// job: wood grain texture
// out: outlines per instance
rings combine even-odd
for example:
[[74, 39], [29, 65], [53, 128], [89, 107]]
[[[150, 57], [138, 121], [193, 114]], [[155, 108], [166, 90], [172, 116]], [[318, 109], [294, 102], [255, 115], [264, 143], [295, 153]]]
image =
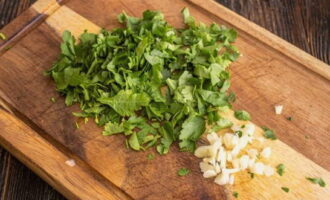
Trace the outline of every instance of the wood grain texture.
[[35, 2], [37, 0], [0, 0], [0, 28], [1, 28], [7, 24], [15, 18], [21, 13], [28, 8], [31, 4]]
[[[72, 199], [119, 200], [129, 200], [130, 198], [120, 190], [112, 185], [112, 183], [104, 179], [98, 175], [87, 165], [74, 155], [71, 155], [67, 153], [62, 153], [58, 146], [56, 147], [52, 145], [49, 141], [43, 138], [40, 134], [35, 132], [25, 124], [10, 115], [3, 110], [0, 110], [0, 124], [2, 132], [0, 137], [1, 145], [8, 149], [23, 162], [49, 183], [64, 194], [67, 198]], [[70, 159], [72, 159], [76, 162], [75, 166], [68, 166], [65, 162]]]
[[330, 4], [328, 0], [279, 0], [248, 0], [250, 1], [242, 0], [215, 0], [218, 2], [237, 13], [263, 27], [300, 48], [323, 61], [329, 64], [330, 62], [330, 28]]
[[[274, 96], [279, 95], [281, 91], [280, 84], [278, 84], [271, 88], [266, 88], [266, 91], [263, 93], [258, 90], [265, 89], [265, 88], [260, 88], [265, 80], [270, 79], [270, 83], [276, 82], [278, 76], [281, 74], [273, 74], [274, 77], [267, 76], [264, 73], [273, 73], [275, 71], [280, 71], [282, 68], [278, 69], [278, 66], [284, 65], [282, 63], [288, 64], [291, 67], [296, 64], [291, 62], [287, 63], [276, 60], [282, 57], [280, 57], [274, 60], [270, 59], [271, 62], [265, 62], [270, 60], [267, 57], [249, 56], [245, 58], [246, 54], [248, 53], [248, 50], [244, 50], [244, 56], [242, 57], [243, 60], [239, 63], [237, 71], [232, 72], [236, 73], [244, 68], [239, 68], [239, 66], [248, 65], [252, 70], [248, 73], [248, 75], [240, 74], [234, 74], [233, 77], [237, 77], [234, 90], [238, 90], [239, 96], [247, 93], [247, 96], [243, 97], [244, 99], [239, 99], [240, 101], [237, 106], [244, 106], [245, 100], [253, 99], [253, 101], [250, 100], [249, 104], [256, 104], [259, 106], [255, 107], [256, 105], [247, 105], [252, 110], [253, 106], [260, 112], [260, 108], [270, 108], [263, 111], [264, 114], [258, 114], [257, 119], [261, 120], [259, 122], [264, 122], [264, 116], [268, 116], [273, 113], [273, 107], [268, 105], [269, 102], [276, 103], [279, 99], [280, 101], [286, 102], [287, 96], [296, 95], [296, 93], [293, 92], [295, 89], [302, 90], [304, 87], [310, 89], [307, 83], [309, 82], [304, 82], [302, 86], [295, 85], [290, 92], [286, 89], [286, 95], [280, 96], [281, 98], [276, 98]], [[117, 5], [116, 2], [107, 2], [100, 1], [101, 6], [97, 6], [98, 3], [90, 2], [92, 5], [95, 5], [95, 9], [94, 12], [86, 11], [83, 6], [74, 6], [77, 3], [77, 1], [70, 4], [70, 1], [68, 5], [70, 7], [71, 6], [72, 9], [76, 9], [77, 12], [83, 15], [87, 18], [95, 22], [98, 22], [98, 25], [108, 27], [116, 26], [116, 23], [113, 22], [115, 14], [122, 11], [120, 9], [130, 9], [129, 14], [139, 15], [140, 13], [138, 10], [138, 2], [128, 3], [119, 2]], [[54, 137], [61, 137], [60, 140], [65, 143], [69, 143], [70, 141], [77, 140], [78, 144], [82, 144], [87, 147], [83, 153], [78, 149], [78, 147], [74, 147], [74, 144], [65, 144], [74, 150], [78, 155], [88, 157], [96, 153], [92, 151], [95, 149], [95, 146], [101, 146], [107, 147], [107, 143], [112, 142], [112, 140], [104, 139], [104, 137], [99, 137], [95, 135], [97, 138], [93, 139], [94, 136], [86, 139], [85, 136], [82, 137], [66, 138], [62, 136], [56, 136], [56, 132]], [[301, 106], [303, 112], [296, 114], [298, 118], [297, 119], [304, 119], [307, 115], [306, 114], [311, 111], [314, 113], [320, 112], [321, 109], [324, 109], [320, 105], [311, 105], [315, 107], [309, 110], [303, 107], [305, 103], [314, 98], [314, 94], [318, 94], [319, 90], [315, 88], [311, 91], [312, 94], [307, 95], [307, 98], [302, 95], [302, 98], [306, 98], [298, 102], [297, 107], [290, 105], [288, 107], [284, 107], [288, 109], [288, 112], [296, 111], [296, 108], [300, 108]], [[29, 39], [24, 40], [25, 42], [23, 46], [19, 45], [11, 56], [15, 55], [15, 51], [19, 53], [19, 58], [24, 58], [24, 56], [30, 55], [30, 56], [43, 56], [44, 58], [46, 54], [40, 54], [40, 49], [47, 48], [48, 46], [38, 46], [33, 48], [38, 48], [32, 51], [29, 55], [27, 52], [30, 45], [38, 41], [37, 37], [32, 37], [33, 40], [30, 42], [25, 41]], [[322, 160], [326, 155], [321, 155], [320, 159], [317, 154], [320, 154], [318, 148], [314, 147], [321, 144], [325, 147], [324, 152], [330, 152], [326, 149], [326, 141], [323, 140], [322, 142], [320, 138], [317, 138], [320, 137], [315, 135], [316, 132], [321, 132], [322, 135], [322, 130], [328, 130], [326, 126], [322, 127], [309, 134], [314, 136], [312, 139], [312, 144], [308, 144], [310, 147], [316, 149], [316, 152], [311, 152], [315, 154], [311, 156], [315, 160], [321, 163]], [[137, 194], [144, 191], [143, 185], [140, 186], [135, 186], [140, 188], [136, 188], [131, 185], [141, 178], [138, 176], [134, 177], [135, 174], [130, 174], [133, 178], [131, 180], [126, 180], [123, 182], [120, 177], [114, 177], [118, 180], [117, 185], [127, 185], [124, 187], [126, 190], [135, 190]], [[20, 96], [10, 96], [15, 94], [10, 94], [8, 98], [8, 94], [6, 92], [7, 98], [11, 99], [11, 102], [15, 107], [19, 107], [20, 105], [17, 105], [28, 96], [24, 95], [24, 92], [19, 93]], [[179, 15], [170, 15], [172, 12], [161, 6], [165, 6], [165, 4], [159, 4], [160, 7], [169, 14], [167, 17], [169, 17], [169, 21], [171, 21], [173, 24], [180, 25], [178, 18], [180, 18]], [[280, 119], [281, 123], [278, 125], [278, 129], [282, 129], [288, 125], [290, 131], [294, 132], [297, 131], [297, 128], [291, 128], [292, 124], [286, 122], [284, 119]], [[138, 159], [132, 160], [129, 165], [137, 165], [140, 163], [142, 169], [146, 164], [143, 156], [138, 157]], [[258, 61], [265, 61], [263, 64], [270, 67], [269, 68], [272, 68], [258, 75], [258, 73], [263, 66], [260, 65], [256, 65], [257, 63], [254, 63]], [[301, 151], [310, 158], [309, 151], [304, 152], [304, 147], [301, 145], [297, 147], [295, 141], [291, 141], [294, 147], [300, 151]], [[43, 113], [41, 117], [46, 116], [49, 113], [48, 109], [52, 110], [52, 107], [49, 107], [46, 109], [46, 113], [43, 113], [43, 110], [37, 109], [36, 113], [33, 114], [32, 117], [38, 116], [39, 113]], [[49, 31], [43, 29], [47, 29], [47, 25], [44, 25], [34, 34], [45, 34], [45, 37]], [[46, 67], [41, 65], [45, 64], [45, 63], [37, 60], [37, 61], [33, 61], [27, 65], [34, 65], [39, 67]], [[239, 86], [243, 83], [247, 82], [250, 86], [247, 91], [240, 91], [241, 90]], [[74, 126], [71, 124], [73, 119], [67, 119], [67, 121], [62, 124], [62, 127], [69, 127]], [[52, 35], [52, 39], [56, 40], [54, 44], [51, 44], [52, 48], [55, 49], [55, 46], [58, 45], [58, 35]], [[291, 86], [292, 82], [287, 80], [287, 76], [282, 77], [279, 80], [283, 81], [280, 83], [289, 84]], [[301, 77], [309, 76], [308, 71], [298, 70]], [[113, 173], [113, 172], [107, 172], [107, 169], [99, 167], [108, 177], [113, 177], [113, 175], [107, 173]], [[256, 83], [250, 83], [255, 80], [255, 77], [261, 77], [264, 76], [264, 78], [258, 82], [256, 85], [252, 85]], [[158, 8], [152, 5], [152, 3], [146, 2], [145, 8]], [[104, 18], [96, 19], [96, 13], [101, 12], [105, 13], [100, 15], [105, 16]], [[32, 66], [30, 68], [22, 69], [24, 72], [28, 72], [28, 70], [32, 70], [31, 74], [36, 72]], [[326, 115], [319, 115], [314, 118], [317, 119], [325, 119], [326, 122], [327, 116]], [[53, 22], [57, 20], [54, 19], [56, 16], [54, 15], [54, 18], [48, 18], [48, 24], [54, 24], [51, 20], [53, 19]], [[113, 19], [111, 23], [107, 22], [110, 19], [106, 17], [106, 13], [110, 13], [111, 19]], [[324, 99], [324, 102], [319, 104], [324, 104], [328, 99], [327, 93], [321, 99]], [[182, 162], [189, 164], [192, 160], [190, 158], [186, 160], [179, 160]], [[199, 18], [209, 21], [208, 17], [204, 15], [200, 15]], [[57, 12], [57, 17], [61, 16], [66, 13], [65, 9], [62, 10], [64, 13]], [[15, 62], [13, 60], [11, 62], [13, 63], [7, 62], [7, 66], [14, 66]], [[149, 198], [151, 199], [156, 196], [141, 196], [140, 198]], [[293, 137], [288, 139], [288, 141], [293, 140], [295, 133], [289, 133]], [[107, 151], [101, 154], [100, 157], [107, 155], [107, 153], [112, 151]], [[50, 112], [60, 112], [62, 108], [56, 109]], [[68, 132], [64, 133], [64, 135], [74, 131], [73, 129], [69, 128]], [[256, 97], [261, 94], [260, 98], [264, 98], [262, 102], [260, 99], [254, 99]], [[112, 4], [112, 8], [119, 11], [110, 13]], [[281, 133], [282, 139], [287, 137], [285, 133]], [[63, 116], [70, 116], [70, 110], [68, 111]], [[295, 134], [303, 136], [301, 133], [302, 130], [300, 130]], [[49, 55], [56, 54], [56, 50], [50, 52]], [[329, 83], [325, 82], [321, 84], [321, 88]], [[29, 109], [35, 109], [36, 107], [25, 108], [27, 112]], [[46, 63], [49, 64], [51, 60], [55, 58], [53, 56]], [[31, 119], [39, 121], [39, 123], [42, 123], [42, 119]], [[325, 158], [325, 163], [323, 165], [326, 167], [328, 160]], [[309, 141], [302, 140], [304, 141], [303, 145], [307, 145], [305, 143], [309, 143]], [[306, 128], [312, 127], [312, 124], [306, 125]], [[278, 121], [274, 121], [274, 119], [269, 120], [274, 122], [273, 123], [278, 123]], [[51, 126], [44, 123], [44, 127]], [[243, 40], [248, 40], [247, 37], [243, 37]], [[261, 48], [264, 47], [261, 45], [255, 48]], [[4, 79], [6, 83], [10, 78]], [[169, 198], [171, 197], [174, 198], [175, 196], [165, 196]], [[121, 147], [121, 143], [115, 144]], [[155, 166], [151, 162], [150, 167]], [[309, 123], [315, 123], [315, 121], [313, 122], [313, 119]], [[61, 29], [63, 29], [66, 25], [64, 24]], [[90, 158], [89, 161], [96, 161]], [[271, 94], [271, 97], [267, 97], [267, 95]], [[29, 103], [28, 98], [25, 103]], [[177, 11], [173, 11], [174, 13], [179, 13]], [[289, 97], [288, 102], [292, 100]], [[17, 85], [12, 87], [13, 90]], [[48, 39], [44, 39], [45, 43]], [[244, 79], [242, 80], [237, 80], [239, 76], [239, 79]], [[319, 82], [315, 83], [315, 87]], [[99, 163], [97, 165], [102, 165], [102, 163]], [[22, 48], [23, 50], [16, 50]], [[318, 79], [316, 76], [313, 78]], [[37, 82], [32, 85], [38, 84]], [[294, 126], [298, 126], [299, 129], [299, 124]], [[291, 71], [293, 73], [294, 68]], [[255, 111], [251, 113], [257, 113]], [[58, 119], [53, 117], [52, 119]], [[91, 143], [90, 140], [94, 140]], [[172, 192], [169, 190], [168, 193]], [[246, 70], [241, 73], [246, 72]], [[316, 112], [314, 108], [316, 107]], [[104, 145], [104, 140], [106, 140]], [[28, 36], [31, 39], [30, 35]], [[253, 93], [254, 90], [257, 90]], [[82, 28], [80, 27], [80, 31]], [[242, 45], [244, 49], [244, 45]], [[23, 51], [23, 53], [19, 51]], [[22, 92], [24, 89], [22, 88]], [[197, 168], [195, 172], [197, 172]], [[185, 181], [182, 182], [184, 184]], [[139, 8], [141, 10], [142, 8]], [[178, 10], [179, 8], [176, 8]], [[104, 20], [104, 22], [101, 21]], [[43, 89], [46, 90], [46, 88]], [[45, 101], [42, 102], [45, 103]], [[82, 142], [79, 142], [81, 140]], [[130, 156], [127, 157], [130, 158]], [[172, 159], [173, 157], [170, 157]], [[97, 160], [98, 158], [95, 158]], [[139, 169], [136, 170], [139, 171]]]

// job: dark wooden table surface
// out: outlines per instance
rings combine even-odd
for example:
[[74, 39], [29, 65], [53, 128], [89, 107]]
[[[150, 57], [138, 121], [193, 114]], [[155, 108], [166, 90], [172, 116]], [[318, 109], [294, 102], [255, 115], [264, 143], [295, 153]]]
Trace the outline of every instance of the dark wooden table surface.
[[[281, 37], [312, 55], [329, 64], [330, 60], [330, 0], [216, 0], [221, 4]], [[8, 152], [0, 147], [0, 200], [61, 200], [65, 198], [53, 189], [26, 167], [9, 154]], [[0, 0], [0, 29], [7, 24], [37, 0]]]

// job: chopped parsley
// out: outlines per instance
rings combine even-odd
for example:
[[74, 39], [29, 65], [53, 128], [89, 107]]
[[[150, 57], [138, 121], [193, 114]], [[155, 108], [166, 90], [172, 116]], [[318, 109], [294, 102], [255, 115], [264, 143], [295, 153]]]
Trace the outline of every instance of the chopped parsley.
[[238, 198], [239, 194], [238, 192], [234, 191], [233, 194], [234, 197], [237, 198]]
[[243, 133], [243, 132], [239, 130], [240, 131], [236, 131], [235, 134], [240, 137], [242, 137]]
[[286, 187], [281, 187], [281, 189], [287, 193], [291, 190], [290, 189]]
[[291, 116], [286, 118], [288, 121], [292, 121], [293, 119]]
[[154, 154], [151, 154], [151, 153], [147, 155], [147, 159], [149, 160], [153, 160], [155, 158]]
[[326, 185], [326, 184], [322, 178], [314, 178], [306, 177], [306, 179], [315, 184], [317, 184], [322, 187], [325, 187]]
[[247, 121], [251, 119], [250, 114], [246, 111], [242, 110], [238, 110], [234, 112], [234, 115], [237, 119]]
[[285, 168], [284, 164], [280, 164], [275, 168], [277, 169], [277, 173], [281, 176], [283, 176], [284, 172], [285, 172]]
[[80, 127], [78, 123], [79, 122], [75, 122], [75, 125], [78, 130]]
[[250, 174], [251, 179], [254, 179], [255, 175], [255, 174], [251, 172], [247, 172]]
[[[65, 97], [65, 105], [70, 106], [76, 103], [80, 104], [81, 112], [72, 113], [74, 116], [84, 118], [93, 118], [99, 126], [104, 127], [103, 134], [107, 136], [118, 134], [124, 134], [127, 140], [126, 144], [132, 149], [138, 151], [154, 147], [161, 154], [168, 153], [172, 144], [179, 144], [180, 150], [193, 152], [196, 147], [196, 143], [205, 130], [208, 123], [219, 129], [231, 126], [231, 122], [224, 119], [219, 115], [219, 111], [230, 107], [235, 98], [234, 94], [228, 92], [230, 81], [229, 65], [239, 57], [239, 53], [236, 47], [232, 45], [238, 35], [235, 30], [214, 24], [208, 26], [197, 22], [189, 13], [189, 9], [183, 9], [182, 14], [186, 27], [182, 29], [177, 29], [169, 25], [165, 20], [163, 14], [157, 11], [146, 10], [141, 18], [129, 16], [123, 13], [118, 16], [119, 22], [124, 24], [125, 28], [116, 28], [112, 30], [102, 30], [97, 34], [84, 32], [77, 39], [68, 31], [64, 31], [60, 48], [61, 54], [58, 59], [46, 73], [54, 80], [58, 91]], [[245, 111], [239, 111], [236, 115], [243, 120], [251, 118]]]
[[266, 139], [276, 140], [277, 138], [277, 137], [274, 131], [266, 127], [262, 127], [262, 128], [264, 132], [264, 137], [268, 138]]
[[190, 170], [186, 168], [182, 168], [178, 170], [177, 174], [180, 176], [185, 176], [189, 174], [190, 172]]
[[52, 98], [51, 96], [50, 101], [54, 103], [56, 102], [56, 99], [53, 97]]

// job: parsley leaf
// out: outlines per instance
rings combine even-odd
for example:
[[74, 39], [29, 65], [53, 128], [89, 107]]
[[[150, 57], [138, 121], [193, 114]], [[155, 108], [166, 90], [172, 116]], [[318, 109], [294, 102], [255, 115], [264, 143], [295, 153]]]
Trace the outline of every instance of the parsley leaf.
[[285, 167], [284, 164], [281, 164], [277, 165], [276, 169], [277, 167], [277, 172], [281, 177], [283, 175], [285, 171]]
[[54, 103], [56, 102], [56, 99], [53, 97], [52, 98], [51, 96], [50, 101]]
[[234, 191], [233, 194], [233, 195], [236, 199], [237, 197], [238, 199], [239, 193]]
[[111, 106], [119, 115], [124, 116], [129, 116], [134, 115], [134, 112], [138, 110], [143, 106], [147, 106], [150, 102], [150, 98], [144, 93], [133, 93], [133, 91], [129, 90], [120, 90], [115, 96], [111, 97], [102, 97], [98, 99], [99, 102]]
[[251, 175], [250, 176], [252, 180], [255, 176], [255, 174], [250, 172], [247, 172]]
[[291, 116], [286, 118], [288, 121], [292, 121], [293, 119]]
[[282, 190], [288, 193], [290, 190], [289, 188], [285, 187], [281, 187]]
[[264, 137], [268, 138], [266, 139], [276, 140], [277, 138], [277, 137], [274, 131], [266, 127], [262, 127], [262, 128], [264, 132]]
[[154, 154], [151, 154], [151, 153], [147, 155], [147, 159], [149, 160], [153, 160], [155, 158]]
[[238, 110], [234, 112], [234, 115], [237, 119], [247, 121], [251, 119], [250, 114], [247, 112], [243, 110]]
[[181, 132], [179, 137], [180, 141], [179, 145], [182, 150], [187, 151], [193, 152], [195, 148], [196, 144], [196, 142], [204, 132], [205, 130], [205, 120], [201, 117], [190, 117], [183, 123]]
[[190, 170], [186, 168], [182, 168], [178, 170], [177, 174], [180, 176], [184, 176], [189, 174], [190, 172]]
[[326, 185], [326, 184], [322, 178], [314, 178], [306, 177], [306, 179], [315, 184], [317, 184], [322, 187], [325, 187]]

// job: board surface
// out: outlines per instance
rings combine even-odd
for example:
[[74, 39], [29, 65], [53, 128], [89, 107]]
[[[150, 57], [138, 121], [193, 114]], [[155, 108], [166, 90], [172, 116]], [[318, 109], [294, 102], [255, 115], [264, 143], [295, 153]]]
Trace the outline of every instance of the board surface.
[[[130, 0], [126, 1], [104, 0], [72, 0], [66, 1], [40, 0], [28, 11], [26, 20], [4, 28], [10, 39], [0, 46], [0, 98], [5, 111], [0, 111], [0, 143], [66, 196], [71, 199], [155, 199], [232, 199], [231, 191], [239, 191], [241, 199], [297, 199], [298, 197], [306, 199], [323, 199], [330, 195], [329, 187], [321, 188], [306, 181], [304, 176], [320, 176], [330, 184], [330, 133], [330, 78], [329, 66], [303, 52], [264, 30], [211, 1], [191, 0], [187, 1], [161, 0], [146, 1]], [[202, 178], [198, 165], [199, 160], [190, 154], [179, 152], [175, 147], [167, 156], [158, 156], [152, 161], [147, 160], [147, 154], [151, 152], [134, 152], [124, 147], [124, 138], [120, 136], [105, 137], [100, 134], [101, 130], [91, 121], [85, 125], [79, 121], [81, 129], [76, 129], [75, 124], [76, 118], [71, 115], [72, 111], [78, 110], [78, 106], [65, 107], [63, 99], [59, 96], [51, 79], [42, 75], [43, 71], [49, 68], [59, 54], [60, 34], [67, 29], [78, 35], [86, 29], [95, 33], [102, 27], [110, 29], [119, 26], [116, 19], [117, 14], [123, 11], [131, 15], [138, 16], [146, 9], [154, 9], [162, 11], [169, 23], [176, 27], [183, 27], [180, 11], [183, 7], [188, 7], [197, 20], [207, 23], [214, 21], [237, 29], [240, 34], [236, 44], [244, 56], [231, 66], [232, 78], [232, 89], [239, 98], [233, 107], [247, 109], [252, 115], [254, 124], [268, 126], [276, 130], [281, 141], [270, 143], [274, 150], [273, 159], [274, 165], [281, 162], [288, 167], [287, 175], [283, 177], [259, 178], [251, 180], [241, 176], [233, 188], [221, 187], [208, 180]], [[177, 177], [176, 172], [180, 167], [189, 167], [193, 172], [185, 177]], [[284, 114], [276, 117], [273, 108], [275, 104], [284, 104]], [[77, 160], [77, 166], [72, 169], [64, 164], [65, 160], [70, 158]], [[279, 188], [283, 186], [290, 187], [291, 193], [285, 193]], [[50, 101], [51, 96], [57, 99], [55, 104]], [[293, 122], [285, 119], [289, 116], [293, 116]], [[84, 190], [78, 186], [75, 182], [82, 183]], [[16, 132], [21, 138], [13, 137]], [[50, 148], [50, 152], [42, 151]]]

